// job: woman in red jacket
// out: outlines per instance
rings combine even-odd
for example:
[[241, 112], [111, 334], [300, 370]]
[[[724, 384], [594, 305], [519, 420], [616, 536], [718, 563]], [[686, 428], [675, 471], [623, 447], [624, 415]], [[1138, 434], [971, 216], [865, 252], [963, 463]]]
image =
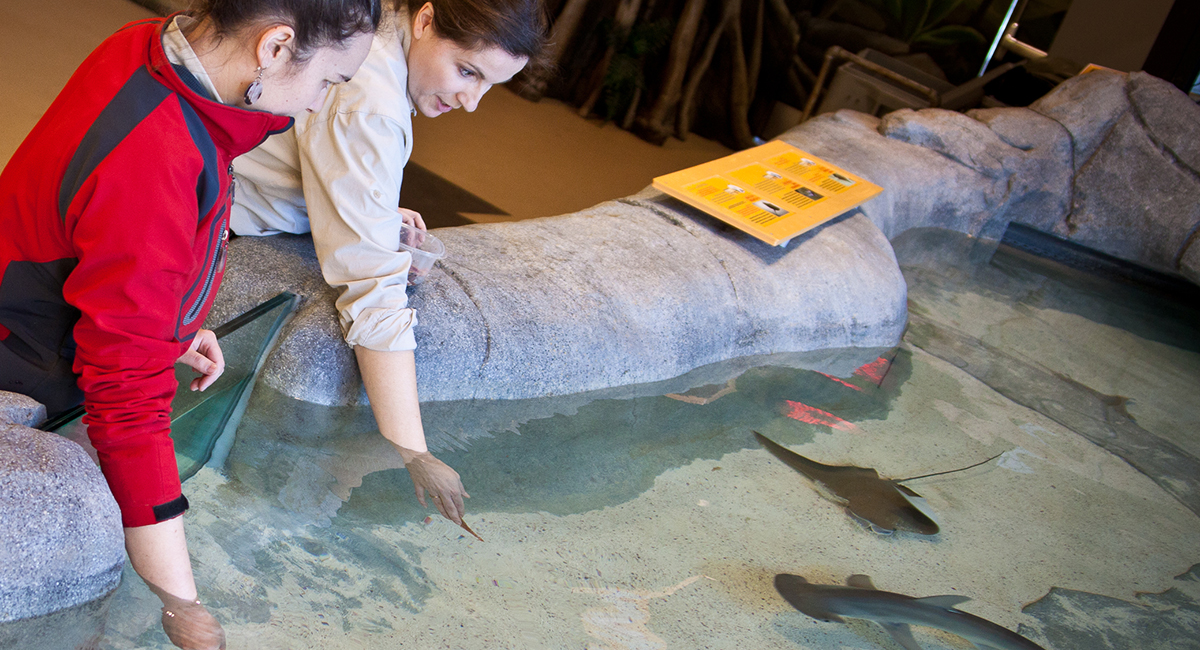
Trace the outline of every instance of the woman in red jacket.
[[51, 415], [83, 402], [88, 433], [123, 516], [127, 550], [134, 569], [164, 600], [164, 629], [179, 647], [223, 647], [221, 628], [198, 602], [180, 515], [186, 510], [169, 435], [170, 404], [177, 387], [172, 366], [180, 359], [202, 374], [190, 386], [202, 391], [220, 375], [224, 362], [213, 333], [200, 329], [224, 272], [233, 159], [291, 125], [291, 114], [320, 109], [329, 86], [349, 80], [366, 56], [380, 17], [379, 0], [206, 0], [194, 14], [131, 23], [105, 41], [85, 60], [0, 174], [0, 352], [0, 389], [26, 394], [46, 404]]

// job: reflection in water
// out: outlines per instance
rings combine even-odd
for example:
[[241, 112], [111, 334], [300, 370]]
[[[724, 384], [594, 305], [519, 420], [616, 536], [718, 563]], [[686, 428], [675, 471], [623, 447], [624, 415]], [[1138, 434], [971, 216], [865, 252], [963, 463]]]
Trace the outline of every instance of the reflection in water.
[[[436, 591], [420, 561], [423, 548], [390, 531], [424, 520], [429, 512], [418, 505], [396, 449], [378, 433], [368, 408], [304, 405], [260, 385], [238, 431], [218, 493], [192, 495], [204, 526], [188, 528], [190, 539], [210, 540], [221, 551], [207, 561], [232, 568], [238, 577], [230, 584], [207, 584], [205, 602], [218, 603], [240, 622], [265, 624], [277, 617], [269, 593], [301, 589], [308, 606], [326, 616], [325, 624], [355, 631], [391, 630], [389, 614], [364, 612], [367, 603], [382, 600], [397, 611], [419, 613]], [[596, 401], [577, 408], [573, 416], [556, 415], [460, 442], [467, 449], [434, 450], [462, 475], [472, 498], [466, 501], [468, 518], [472, 512], [551, 513], [563, 516], [621, 504], [646, 491], [663, 472], [701, 458], [718, 459], [731, 452], [756, 447], [748, 429], [760, 428], [794, 444], [833, 432], [832, 428], [788, 419], [787, 398], [801, 399], [855, 419], [884, 417], [897, 387], [910, 373], [909, 356], [901, 353], [882, 389], [867, 378], [853, 377], [854, 389], [814, 371], [767, 367], [751, 369], [737, 379], [738, 390], [702, 406], [662, 396]], [[472, 518], [472, 524], [486, 540], [490, 532]]]
[[104, 597], [44, 616], [0, 624], [0, 648], [16, 650], [36, 649], [87, 650], [97, 650], [104, 635], [106, 623], [114, 591]]
[[[579, 408], [573, 416], [557, 415], [524, 423], [515, 431], [492, 431], [491, 436], [471, 439], [467, 450], [436, 450], [440, 458], [460, 473], [472, 498], [466, 502], [468, 511], [579, 513], [628, 501], [648, 489], [662, 472], [700, 459], [718, 459], [728, 453], [756, 447], [750, 429], [767, 430], [786, 444], [801, 444], [817, 434], [851, 425], [846, 419], [884, 418], [889, 398], [911, 369], [907, 353], [900, 353], [883, 389], [866, 377], [852, 376], [849, 385], [818, 372], [774, 367], [753, 368], [737, 379], [738, 390], [701, 406], [665, 396], [596, 401]], [[257, 403], [239, 431], [229, 475], [277, 497], [280, 504], [306, 521], [328, 527], [335, 517], [362, 524], [384, 521], [420, 521], [427, 513], [416, 503], [399, 454], [375, 431], [367, 409], [337, 408], [337, 416], [313, 423], [328, 428], [325, 435], [299, 439], [271, 422], [278, 409], [293, 412], [306, 406], [277, 396], [273, 404]], [[797, 420], [794, 415], [800, 399], [814, 410], [840, 412], [832, 421]]]
[[[1043, 598], [1025, 607], [1023, 611], [1036, 617], [1038, 625], [1054, 650], [1093, 650], [1099, 648], [1168, 648], [1191, 649], [1200, 648], [1200, 563], [1174, 579], [1174, 587], [1161, 593], [1138, 593], [1132, 601], [1056, 587]], [[1021, 633], [1028, 634], [1027, 626], [1022, 625]], [[1084, 617], [1080, 613], [1096, 613]]]
[[653, 592], [629, 589], [588, 587], [575, 589], [575, 593], [590, 593], [610, 604], [605, 608], [591, 608], [581, 614], [584, 629], [588, 635], [603, 643], [596, 646], [588, 645], [589, 650], [656, 650], [667, 647], [666, 642], [651, 631], [648, 626], [650, 619], [650, 601], [670, 596], [681, 589], [699, 580], [703, 576], [692, 576], [671, 587]]
[[[1196, 372], [1200, 367], [1200, 303], [1136, 286], [1100, 279], [1009, 248], [938, 230], [916, 230], [895, 241], [897, 255], [910, 286], [910, 324], [904, 340], [956, 365], [1013, 401], [1048, 416], [1122, 458], [1146, 474], [1192, 510], [1200, 515], [1200, 451], [1192, 427], [1182, 430], [1157, 414], [1183, 412], [1183, 421], [1200, 422], [1200, 386]], [[1110, 393], [1106, 386], [1139, 391], [1137, 400], [1154, 407], [1140, 411], [1152, 428], [1148, 431], [1129, 410], [1130, 397]]]

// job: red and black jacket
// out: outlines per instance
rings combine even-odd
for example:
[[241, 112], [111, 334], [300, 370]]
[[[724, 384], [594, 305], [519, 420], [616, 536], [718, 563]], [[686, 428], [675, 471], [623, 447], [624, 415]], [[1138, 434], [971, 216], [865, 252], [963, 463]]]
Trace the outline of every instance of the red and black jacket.
[[56, 381], [54, 369], [72, 365], [68, 376], [82, 393], [89, 436], [98, 453], [102, 468], [128, 527], [153, 524], [177, 516], [186, 509], [169, 432], [171, 400], [177, 388], [173, 366], [203, 323], [223, 275], [232, 189], [231, 160], [292, 125], [290, 118], [225, 105], [209, 99], [192, 75], [170, 64], [161, 42], [165, 19], [133, 22], [106, 40], [85, 60], [0, 174], [0, 345], [7, 347], [6, 357], [31, 388]]

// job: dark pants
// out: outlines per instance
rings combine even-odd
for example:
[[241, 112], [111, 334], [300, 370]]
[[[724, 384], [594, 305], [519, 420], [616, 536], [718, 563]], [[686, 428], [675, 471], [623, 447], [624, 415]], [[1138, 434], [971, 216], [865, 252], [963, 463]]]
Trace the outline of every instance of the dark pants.
[[48, 366], [30, 361], [12, 349], [7, 341], [0, 341], [0, 390], [23, 394], [40, 402], [46, 406], [48, 417], [53, 417], [83, 403], [83, 394], [77, 385], [77, 378], [72, 369], [72, 359], [60, 357]]

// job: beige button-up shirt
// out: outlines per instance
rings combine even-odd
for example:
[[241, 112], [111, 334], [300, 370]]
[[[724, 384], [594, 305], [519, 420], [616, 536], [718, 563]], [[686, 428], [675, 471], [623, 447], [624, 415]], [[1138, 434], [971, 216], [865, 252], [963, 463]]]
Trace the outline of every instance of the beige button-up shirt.
[[349, 83], [335, 85], [321, 112], [299, 116], [293, 129], [269, 138], [262, 146], [234, 161], [236, 192], [231, 221], [232, 230], [239, 235], [311, 232], [325, 281], [340, 291], [336, 304], [346, 343], [380, 351], [414, 350], [415, 311], [407, 307], [407, 278], [412, 255], [399, 249], [400, 215], [397, 210], [404, 169], [412, 152], [412, 102], [408, 94], [406, 57], [411, 39], [411, 27], [406, 11], [386, 16], [365, 62]]

